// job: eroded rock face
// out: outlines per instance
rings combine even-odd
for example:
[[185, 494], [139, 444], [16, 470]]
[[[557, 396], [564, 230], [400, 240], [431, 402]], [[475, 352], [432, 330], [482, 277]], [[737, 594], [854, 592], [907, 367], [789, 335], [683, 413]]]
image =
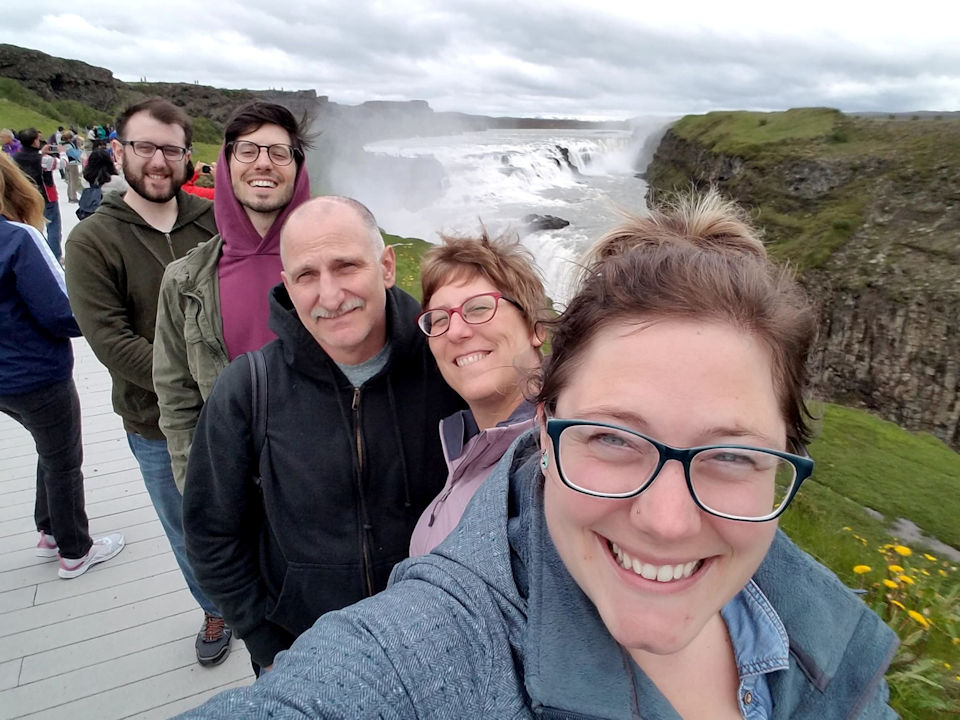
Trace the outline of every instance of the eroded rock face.
[[[653, 198], [677, 187], [705, 188], [712, 185], [753, 211], [756, 222], [765, 232], [774, 254], [786, 247], [785, 257], [801, 269], [801, 280], [821, 309], [820, 337], [810, 362], [815, 393], [825, 399], [866, 408], [906, 428], [930, 432], [960, 450], [960, 161], [960, 119], [922, 123], [901, 122], [885, 127], [872, 120], [861, 127], [851, 120], [851, 143], [863, 135], [865, 152], [824, 150], [824, 142], [755, 149], [743, 157], [725, 155], [667, 132], [647, 173]], [[808, 248], [796, 245], [795, 234], [819, 222], [825, 236], [835, 232], [820, 254], [804, 255]], [[816, 233], [803, 241], [812, 246], [821, 240]]]
[[931, 432], [955, 448], [960, 448], [960, 394], [957, 389], [960, 376], [960, 336], [957, 332], [956, 316], [950, 317], [935, 300], [919, 297], [897, 302], [872, 289], [855, 292], [848, 289], [832, 289], [822, 296], [821, 335], [811, 361], [813, 376], [821, 392], [828, 398], [872, 410], [903, 427]]
[[56, 58], [41, 52], [0, 43], [0, 76], [14, 79], [46, 100], [66, 99], [80, 101], [98, 109], [113, 108], [120, 100], [119, 92], [123, 83], [115, 79], [110, 71], [79, 61]]

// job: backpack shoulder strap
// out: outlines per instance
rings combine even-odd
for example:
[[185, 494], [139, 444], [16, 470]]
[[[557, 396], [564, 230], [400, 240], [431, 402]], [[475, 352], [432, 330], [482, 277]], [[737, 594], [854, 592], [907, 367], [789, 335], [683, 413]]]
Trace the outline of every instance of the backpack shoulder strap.
[[258, 462], [258, 470], [256, 476], [256, 482], [259, 487], [260, 481], [259, 465], [266, 439], [267, 423], [267, 374], [264, 357], [262, 351], [258, 349], [246, 353], [250, 370], [252, 422], [252, 430]]

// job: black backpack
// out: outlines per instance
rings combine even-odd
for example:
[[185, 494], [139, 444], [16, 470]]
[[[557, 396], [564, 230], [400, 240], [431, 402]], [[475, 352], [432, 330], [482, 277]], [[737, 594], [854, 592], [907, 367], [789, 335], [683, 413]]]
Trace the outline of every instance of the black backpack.
[[96, 185], [83, 189], [78, 202], [78, 207], [76, 211], [77, 217], [81, 220], [95, 213], [102, 200], [102, 192], [100, 186]]

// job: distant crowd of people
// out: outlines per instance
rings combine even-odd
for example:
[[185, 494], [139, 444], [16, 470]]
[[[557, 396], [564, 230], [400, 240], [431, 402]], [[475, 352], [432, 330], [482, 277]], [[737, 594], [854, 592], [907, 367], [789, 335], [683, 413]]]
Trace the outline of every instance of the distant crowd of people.
[[[532, 256], [511, 236], [444, 237], [422, 257], [420, 302], [397, 286], [397, 258], [367, 206], [347, 196], [310, 196], [305, 125], [283, 106], [257, 100], [238, 107], [227, 121], [218, 161], [193, 168], [191, 122], [181, 109], [156, 97], [127, 107], [105, 133], [109, 151], [90, 150], [83, 177], [102, 192], [97, 207], [68, 235], [61, 269], [48, 185], [61, 153], [85, 160], [72, 130], [44, 144], [34, 129], [21, 131], [13, 163], [4, 158], [0, 234], [0, 408], [32, 432], [37, 448], [37, 556], [58, 560], [59, 576], [72, 579], [123, 551], [123, 535], [90, 536], [84, 509], [81, 430], [70, 338], [82, 334], [113, 380], [113, 406], [186, 584], [204, 616], [194, 645], [200, 665], [221, 664], [236, 633], [249, 650], [256, 683], [218, 695], [184, 717], [407, 717], [892, 718], [884, 675], [896, 642], [892, 631], [836, 578], [777, 531], [777, 523], [814, 467], [807, 453], [806, 361], [816, 331], [812, 306], [789, 272], [774, 265], [742, 211], [710, 191], [626, 220], [590, 248], [572, 299], [555, 315]], [[214, 177], [212, 200], [185, 192], [200, 173]], [[108, 192], [118, 167], [124, 184]]]

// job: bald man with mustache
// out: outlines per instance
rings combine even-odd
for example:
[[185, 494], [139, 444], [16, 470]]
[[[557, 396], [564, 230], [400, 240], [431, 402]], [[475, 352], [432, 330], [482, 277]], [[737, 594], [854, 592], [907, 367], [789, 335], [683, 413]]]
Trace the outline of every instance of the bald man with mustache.
[[256, 360], [250, 353], [236, 358], [221, 374], [201, 412], [188, 462], [184, 496], [184, 525], [188, 555], [199, 580], [249, 650], [257, 673], [269, 669], [275, 656], [324, 613], [349, 605], [384, 588], [393, 565], [406, 557], [410, 536], [421, 512], [443, 485], [446, 469], [436, 431], [440, 419], [465, 405], [446, 385], [414, 320], [421, 309], [415, 299], [395, 286], [396, 261], [393, 248], [385, 246], [374, 216], [360, 202], [344, 197], [319, 197], [302, 204], [288, 218], [281, 233], [282, 283], [271, 290], [269, 324], [277, 339], [262, 347], [263, 369], [255, 382], [267, 393], [257, 398], [258, 416], [253, 415]]

